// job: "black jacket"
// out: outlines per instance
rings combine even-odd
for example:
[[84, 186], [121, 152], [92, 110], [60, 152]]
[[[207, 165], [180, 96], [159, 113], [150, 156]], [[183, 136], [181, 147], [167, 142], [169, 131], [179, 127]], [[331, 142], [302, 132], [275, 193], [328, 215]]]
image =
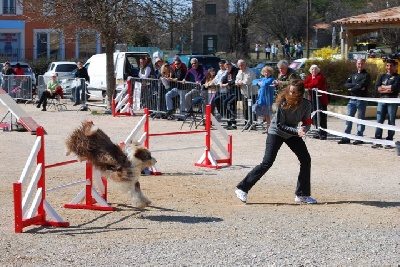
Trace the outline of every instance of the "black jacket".
[[87, 69], [84, 67], [80, 68], [78, 68], [75, 74], [75, 77], [78, 78], [84, 78], [86, 82], [87, 81], [90, 82], [90, 78], [88, 74]]
[[370, 85], [371, 81], [371, 77], [369, 73], [364, 69], [360, 73], [356, 72], [352, 73], [348, 79], [346, 81], [344, 86], [348, 89], [352, 89], [350, 91], [351, 96], [367, 97], [368, 95], [368, 89]]

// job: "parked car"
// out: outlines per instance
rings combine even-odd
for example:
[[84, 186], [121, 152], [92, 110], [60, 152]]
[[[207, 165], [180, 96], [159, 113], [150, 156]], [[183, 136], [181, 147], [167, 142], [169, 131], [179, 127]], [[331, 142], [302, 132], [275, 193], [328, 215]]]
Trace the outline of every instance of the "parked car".
[[262, 68], [266, 67], [264, 66], [269, 66], [273, 68], [274, 69], [278, 68], [277, 67], [277, 63], [279, 62], [260, 62], [262, 63], [258, 63], [255, 67], [251, 68], [255, 74], [257, 78], [260, 78], [261, 76], [261, 72]]
[[[33, 71], [33, 70], [29, 64], [25, 62], [10, 62], [11, 67], [14, 69], [16, 64], [16, 63], [20, 63], [21, 67], [24, 71], [25, 75], [30, 75], [31, 77], [32, 84], [32, 88], [33, 90], [36, 89], [36, 75]], [[4, 65], [4, 63], [0, 63], [0, 69], [3, 69]], [[0, 77], [0, 82], [2, 79], [2, 77]], [[2, 76], [1, 72], [0, 71], [0, 76]]]
[[48, 67], [46, 72], [43, 74], [44, 82], [46, 83], [51, 79], [52, 73], [56, 73], [57, 74], [59, 79], [60, 79], [65, 75], [69, 74], [74, 70], [78, 67], [77, 66], [75, 62], [65, 61], [61, 61], [57, 62], [51, 62]]

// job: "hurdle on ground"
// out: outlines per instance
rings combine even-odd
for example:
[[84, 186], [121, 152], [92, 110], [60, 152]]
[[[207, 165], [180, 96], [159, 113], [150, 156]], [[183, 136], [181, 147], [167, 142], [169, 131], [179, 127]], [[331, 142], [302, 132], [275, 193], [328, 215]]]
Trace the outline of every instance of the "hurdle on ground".
[[[205, 133], [205, 145], [187, 147], [162, 149], [162, 150], [151, 149], [152, 152], [165, 151], [180, 150], [189, 149], [204, 148], [205, 150], [202, 156], [195, 164], [195, 166], [218, 169], [222, 167], [220, 164], [227, 164], [226, 166], [232, 166], [232, 136], [227, 134], [218, 121], [211, 114], [211, 109], [210, 105], [206, 105], [206, 121], [205, 130], [178, 131], [176, 132], [151, 133], [149, 123], [149, 111], [147, 108], [143, 110], [145, 114], [141, 119], [124, 142], [125, 144], [134, 139], [141, 129], [143, 128], [144, 133], [137, 139], [139, 143], [143, 144], [146, 148], [150, 149], [150, 137], [176, 135], [199, 134]], [[211, 122], [222, 137], [222, 142], [218, 136], [211, 131]], [[223, 155], [221, 158], [212, 146], [212, 144], [216, 145]], [[162, 174], [159, 172], [150, 170], [150, 174]], [[226, 145], [222, 143], [226, 141]]]
[[[63, 206], [67, 208], [86, 209], [111, 211], [115, 209], [107, 203], [107, 183], [105, 179], [101, 177], [100, 172], [93, 170], [91, 163], [86, 162], [86, 179], [81, 181], [73, 182], [47, 189], [45, 181], [46, 175], [46, 169], [77, 163], [77, 160], [71, 160], [48, 165], [45, 164], [45, 154], [44, 131], [43, 127], [36, 128], [36, 140], [18, 182], [13, 183], [14, 206], [15, 220], [15, 233], [21, 233], [25, 227], [32, 225], [52, 226], [61, 227], [68, 227], [70, 223], [63, 220], [46, 199], [46, 192], [52, 191], [81, 184], [85, 184], [85, 188], [69, 203]], [[31, 170], [35, 163], [36, 157], [36, 166], [30, 181], [27, 181]], [[95, 182], [101, 193], [99, 193], [93, 188]], [[51, 219], [46, 219], [47, 214]], [[84, 201], [86, 203], [79, 203]]]
[[132, 108], [133, 106], [131, 93], [132, 91], [132, 79], [134, 78], [129, 76], [127, 80], [126, 84], [121, 91], [117, 94], [116, 98], [112, 100], [112, 113], [113, 117], [118, 116], [130, 116], [134, 115], [133, 112]]

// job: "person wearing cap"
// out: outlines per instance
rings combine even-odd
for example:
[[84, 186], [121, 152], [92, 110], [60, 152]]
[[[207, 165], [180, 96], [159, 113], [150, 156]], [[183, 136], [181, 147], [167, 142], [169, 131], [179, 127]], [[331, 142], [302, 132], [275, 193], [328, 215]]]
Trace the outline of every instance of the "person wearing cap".
[[156, 79], [160, 79], [158, 78], [162, 77], [162, 73], [161, 71], [163, 64], [163, 59], [161, 58], [157, 58], [154, 64], [154, 78]]
[[[314, 112], [317, 108], [317, 100], [318, 102], [318, 108], [323, 111], [327, 111], [328, 99], [327, 94], [323, 93], [318, 94], [313, 88], [324, 91], [327, 91], [326, 80], [325, 76], [320, 72], [320, 68], [314, 64], [309, 69], [310, 74], [304, 81], [305, 88], [308, 89], [308, 98], [312, 103]], [[327, 129], [327, 114], [323, 113], [324, 112], [320, 112], [314, 116], [313, 120], [313, 124], [317, 126], [317, 127], [321, 126], [321, 128]], [[314, 139], [327, 140], [327, 131], [319, 129], [318, 134], [314, 135]], [[319, 115], [319, 126], [316, 119]]]
[[46, 88], [43, 92], [40, 98], [39, 102], [36, 107], [39, 108], [43, 103], [43, 106], [42, 111], [46, 111], [47, 101], [48, 98], [55, 98], [56, 94], [56, 90], [58, 86], [59, 87], [58, 77], [56, 73], [54, 72], [53, 71], [51, 80], [48, 82]]
[[[365, 59], [360, 59], [356, 60], [356, 65], [357, 71], [351, 74], [349, 78], [346, 81], [344, 86], [347, 88], [351, 96], [358, 97], [367, 97], [368, 93], [368, 89], [370, 85], [371, 81], [371, 77], [369, 73], [365, 70]], [[367, 102], [363, 100], [353, 98], [349, 100], [347, 106], [347, 116], [354, 117], [357, 112], [358, 119], [364, 120], [365, 118], [366, 106]], [[365, 129], [365, 124], [357, 124], [357, 136], [362, 136]], [[346, 121], [346, 126], [345, 133], [350, 135], [352, 127], [352, 121]], [[338, 144], [350, 144], [350, 138], [342, 137]], [[355, 145], [359, 145], [365, 143], [360, 140], [356, 140], [352, 143]]]
[[[388, 125], [395, 125], [395, 121], [398, 107], [398, 103], [390, 102], [389, 98], [390, 99], [397, 98], [400, 91], [400, 76], [397, 72], [396, 61], [392, 59], [388, 59], [386, 62], [386, 73], [379, 76], [376, 82], [375, 87], [376, 91], [380, 94], [380, 98], [389, 100], [389, 101], [378, 102], [377, 111], [377, 123], [383, 124], [387, 115], [388, 121]], [[383, 130], [384, 129], [377, 127], [375, 131], [375, 139], [382, 139], [383, 135]], [[386, 140], [394, 141], [393, 139], [395, 132], [394, 130], [388, 130], [388, 134]], [[376, 143], [372, 145], [372, 148], [378, 148], [383, 146]], [[390, 145], [386, 145], [385, 148], [389, 149], [394, 147]]]

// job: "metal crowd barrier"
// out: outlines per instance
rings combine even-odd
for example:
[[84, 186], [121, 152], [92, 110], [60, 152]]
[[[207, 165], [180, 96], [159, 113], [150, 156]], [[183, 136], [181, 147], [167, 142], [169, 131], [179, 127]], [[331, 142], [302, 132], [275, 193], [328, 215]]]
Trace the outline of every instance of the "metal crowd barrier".
[[[204, 86], [191, 82], [171, 82], [161, 79], [149, 79], [133, 78], [132, 95], [133, 96], [134, 110], [138, 110], [148, 108], [153, 115], [153, 118], [169, 116], [179, 118], [186, 115], [195, 105], [197, 109], [201, 101], [201, 111], [204, 115], [206, 104], [210, 104], [212, 108], [211, 112], [218, 120], [222, 121], [235, 120], [241, 122], [245, 120], [252, 121], [251, 108], [248, 110], [246, 101], [249, 101], [243, 95], [239, 87], [235, 86], [221, 88], [218, 84], [210, 88], [204, 88]], [[171, 93], [168, 93], [172, 90], [177, 92], [173, 94], [172, 103], [172, 113], [167, 114], [167, 99]], [[252, 94], [251, 103], [255, 103], [256, 96]]]
[[29, 75], [3, 75], [2, 78], [2, 87], [11, 97], [17, 101], [31, 101], [32, 99], [32, 83], [31, 76]]

